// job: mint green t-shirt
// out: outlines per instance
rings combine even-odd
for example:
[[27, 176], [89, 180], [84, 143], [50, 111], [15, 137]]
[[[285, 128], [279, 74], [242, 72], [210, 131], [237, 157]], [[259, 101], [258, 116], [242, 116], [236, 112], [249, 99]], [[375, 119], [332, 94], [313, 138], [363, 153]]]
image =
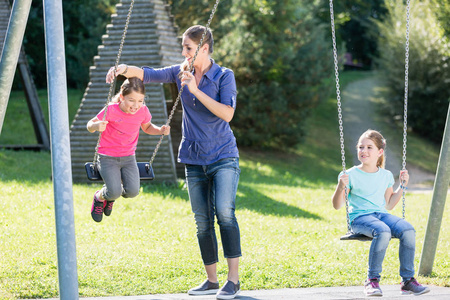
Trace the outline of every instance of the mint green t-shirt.
[[[349, 196], [348, 194], [349, 202], [349, 212], [350, 224], [357, 216], [368, 214], [375, 212], [380, 212], [387, 213], [385, 206], [387, 204], [384, 196], [387, 188], [392, 187], [395, 181], [393, 175], [390, 171], [380, 168], [374, 173], [368, 173], [361, 170], [355, 166], [346, 171], [349, 176]], [[339, 178], [344, 173], [340, 172]]]

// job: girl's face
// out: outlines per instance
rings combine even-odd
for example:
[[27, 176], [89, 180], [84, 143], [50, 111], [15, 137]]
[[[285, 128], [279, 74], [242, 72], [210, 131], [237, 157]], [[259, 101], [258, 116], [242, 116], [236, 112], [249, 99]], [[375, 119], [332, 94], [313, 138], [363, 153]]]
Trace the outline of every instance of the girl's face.
[[134, 114], [143, 106], [144, 102], [145, 95], [139, 93], [134, 91], [131, 92], [131, 93], [125, 96], [124, 97], [121, 93], [120, 96], [120, 102], [119, 106], [123, 112], [127, 113], [128, 114]]
[[[182, 46], [182, 55], [185, 57], [189, 64], [190, 64], [195, 54], [198, 44], [193, 42], [189, 37], [185, 36], [183, 37]], [[197, 56], [196, 62], [201, 61], [203, 61], [202, 60], [204, 56], [208, 57], [208, 47], [206, 44], [201, 47]]]
[[363, 164], [372, 164], [376, 165], [377, 162], [379, 157], [383, 154], [383, 149], [379, 149], [371, 139], [365, 138], [361, 140], [360, 140], [357, 146], [358, 154], [358, 160]]

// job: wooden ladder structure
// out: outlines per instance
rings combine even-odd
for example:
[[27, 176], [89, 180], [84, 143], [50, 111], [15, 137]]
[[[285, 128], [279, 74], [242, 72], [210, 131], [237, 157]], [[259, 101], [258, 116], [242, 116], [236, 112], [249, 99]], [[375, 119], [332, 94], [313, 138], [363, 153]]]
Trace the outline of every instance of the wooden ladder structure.
[[[90, 67], [90, 81], [86, 89], [80, 106], [71, 127], [71, 148], [73, 181], [78, 182], [87, 182], [84, 166], [85, 163], [93, 160], [98, 134], [89, 133], [86, 128], [86, 123], [104, 107], [109, 89], [109, 84], [105, 84], [105, 77], [108, 70], [115, 62], [130, 3], [130, 0], [122, 0], [116, 7], [116, 14], [111, 15], [112, 23], [106, 26], [107, 32], [102, 38], [103, 44], [98, 47], [98, 55], [94, 57], [94, 65]], [[130, 21], [121, 58], [121, 62], [131, 65], [157, 67], [167, 66], [183, 62], [180, 43], [177, 36], [177, 31], [170, 13], [169, 7], [164, 0], [135, 0], [133, 11]], [[154, 162], [155, 181], [173, 182], [177, 181], [177, 175], [175, 159], [176, 149], [171, 143], [174, 136], [181, 137], [180, 130], [181, 113], [179, 109], [172, 125], [171, 136], [165, 137]], [[163, 85], [159, 84], [146, 84], [146, 103], [152, 115], [152, 123], [161, 126], [167, 121], [168, 111], [171, 107], [172, 99], [166, 100]], [[136, 153], [137, 161], [149, 161], [160, 136], [150, 136], [141, 131]], [[116, 88], [120, 87], [121, 82], [118, 82]], [[178, 139], [176, 145], [180, 144]]]

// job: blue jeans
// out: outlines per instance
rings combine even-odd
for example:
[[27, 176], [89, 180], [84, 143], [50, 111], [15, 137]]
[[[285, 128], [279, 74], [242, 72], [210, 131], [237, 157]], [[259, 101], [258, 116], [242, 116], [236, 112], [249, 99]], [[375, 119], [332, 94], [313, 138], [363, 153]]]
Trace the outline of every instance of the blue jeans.
[[380, 279], [380, 274], [382, 270], [382, 265], [389, 242], [392, 236], [400, 240], [399, 252], [400, 268], [400, 274], [404, 282], [414, 276], [415, 235], [415, 231], [412, 225], [405, 220], [396, 216], [386, 213], [378, 213], [378, 212], [357, 217], [351, 224], [353, 232], [362, 234], [373, 237], [370, 249], [369, 255], [368, 278], [376, 278]]
[[240, 172], [239, 163], [239, 158], [226, 158], [209, 165], [194, 165], [186, 164], [185, 169], [189, 196], [197, 227], [197, 236], [203, 262], [207, 266], [218, 262], [218, 248], [214, 225], [216, 215], [220, 231], [224, 254], [225, 258], [235, 258], [241, 256], [240, 233], [239, 228], [235, 214], [235, 201]]
[[140, 184], [140, 179], [139, 170], [137, 166], [135, 155], [120, 157], [114, 157], [102, 155], [99, 155], [99, 171], [104, 181], [104, 185], [101, 191], [102, 195], [106, 200], [113, 201], [120, 197], [131, 198], [135, 197], [139, 194]]

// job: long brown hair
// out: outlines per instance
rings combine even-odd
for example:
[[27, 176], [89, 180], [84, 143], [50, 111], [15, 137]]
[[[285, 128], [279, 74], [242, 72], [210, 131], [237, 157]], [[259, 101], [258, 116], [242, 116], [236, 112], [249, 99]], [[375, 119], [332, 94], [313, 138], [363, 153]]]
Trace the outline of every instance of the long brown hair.
[[[194, 25], [187, 29], [183, 34], [183, 38], [187, 37], [188, 38], [198, 45], [199, 44], [204, 32], [205, 32], [205, 26], [198, 25]], [[213, 38], [212, 31], [208, 28], [204, 39], [201, 45], [202, 46], [206, 44], [210, 45], [209, 46], [209, 53], [212, 54], [213, 52], [213, 48], [214, 42]], [[180, 72], [179, 76], [181, 76], [182, 72], [187, 71], [189, 67], [189, 64], [186, 59], [181, 65], [180, 68]]]
[[375, 130], [369, 129], [361, 135], [358, 141], [358, 144], [365, 138], [369, 139], [374, 142], [375, 146], [379, 149], [383, 149], [383, 154], [378, 158], [377, 163], [377, 167], [385, 168], [385, 160], [386, 162], [385, 156], [386, 140], [381, 134], [381, 133]]
[[120, 91], [111, 99], [111, 103], [115, 103], [119, 102], [120, 93], [123, 96], [125, 96], [132, 93], [132, 92], [136, 92], [140, 94], [145, 95], [145, 87], [143, 81], [137, 77], [130, 77], [125, 80], [121, 86]]

